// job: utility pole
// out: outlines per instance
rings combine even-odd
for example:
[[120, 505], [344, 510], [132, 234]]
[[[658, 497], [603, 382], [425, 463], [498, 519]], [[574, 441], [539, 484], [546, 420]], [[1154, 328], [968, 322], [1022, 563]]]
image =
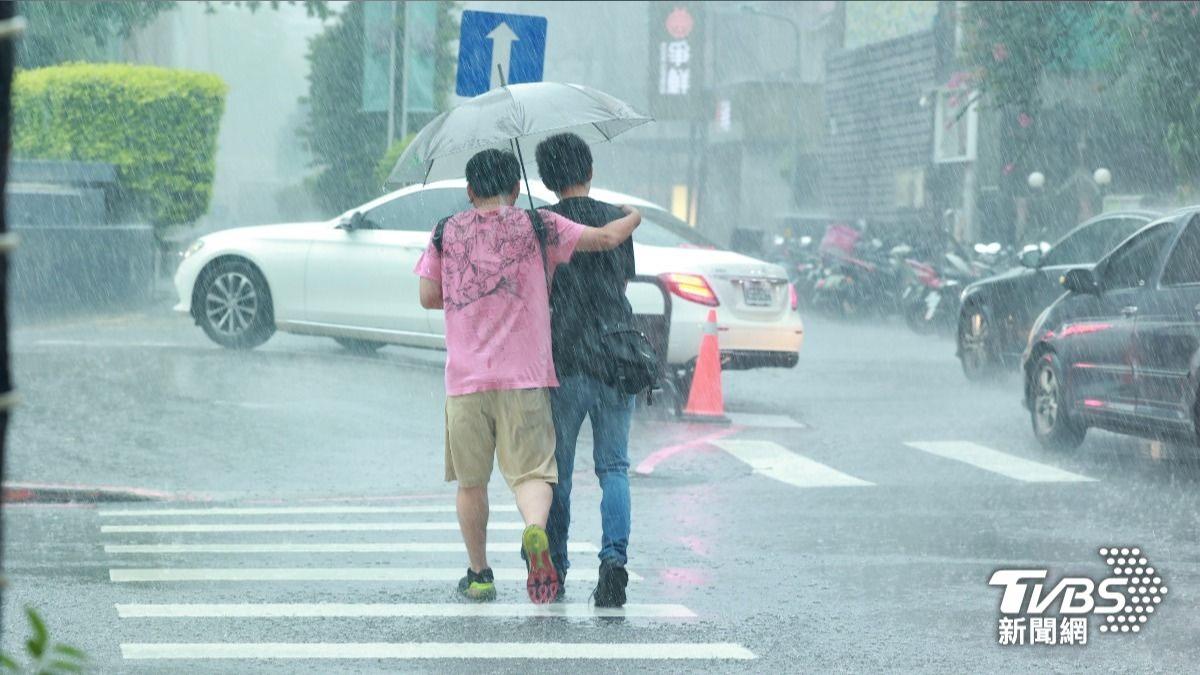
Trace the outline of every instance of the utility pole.
[[[387, 128], [387, 149], [392, 147], [395, 137], [395, 118], [396, 114], [395, 105], [396, 55], [396, 39], [397, 5], [398, 0], [391, 0], [391, 18], [389, 32], [389, 38], [388, 105]], [[407, 39], [405, 41], [407, 47]]]
[[411, 59], [410, 36], [411, 13], [409, 11], [409, 0], [404, 0], [403, 49], [402, 69], [400, 137], [401, 141], [408, 137], [409, 115], [409, 98], [408, 79], [411, 72], [410, 65]]

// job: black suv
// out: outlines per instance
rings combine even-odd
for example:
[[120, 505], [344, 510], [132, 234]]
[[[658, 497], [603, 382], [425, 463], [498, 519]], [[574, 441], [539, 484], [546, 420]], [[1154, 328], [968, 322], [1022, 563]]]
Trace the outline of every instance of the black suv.
[[1197, 400], [1200, 351], [1200, 207], [1192, 207], [1151, 223], [1093, 267], [1070, 269], [1061, 282], [1068, 292], [1051, 305], [1034, 325], [1023, 361], [1025, 377], [1025, 400], [1037, 438], [1047, 448], [1073, 448], [1080, 444], [1089, 426], [1154, 438], [1175, 438], [1193, 442], [1197, 440]]
[[1067, 234], [1043, 254], [1040, 250], [1030, 249], [1021, 255], [1021, 266], [969, 285], [963, 291], [957, 331], [957, 352], [966, 378], [975, 381], [991, 378], [1004, 367], [1017, 364], [1028, 339], [1030, 327], [1040, 312], [1064, 292], [1058, 280], [1065, 271], [1076, 266], [1092, 265], [1129, 236], [1162, 214], [1150, 211], [1123, 211], [1103, 214], [1082, 223]]

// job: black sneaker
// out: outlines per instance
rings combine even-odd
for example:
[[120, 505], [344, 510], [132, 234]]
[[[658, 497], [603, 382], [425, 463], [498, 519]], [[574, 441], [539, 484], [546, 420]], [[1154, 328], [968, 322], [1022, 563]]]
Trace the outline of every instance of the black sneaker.
[[603, 561], [600, 566], [598, 583], [593, 593], [595, 607], [618, 608], [623, 607], [626, 602], [626, 589], [628, 582], [628, 575], [624, 567], [608, 561]]
[[496, 592], [492, 568], [484, 568], [479, 574], [468, 568], [466, 576], [461, 579], [458, 585], [458, 591], [463, 597], [475, 601], [491, 601], [496, 599]]

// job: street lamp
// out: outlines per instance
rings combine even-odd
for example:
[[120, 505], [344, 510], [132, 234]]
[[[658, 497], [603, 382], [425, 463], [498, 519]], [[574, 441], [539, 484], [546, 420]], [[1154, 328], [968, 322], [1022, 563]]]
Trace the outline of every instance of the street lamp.
[[1027, 182], [1030, 187], [1036, 190], [1040, 190], [1045, 184], [1045, 177], [1043, 173], [1035, 171], [1028, 175]]
[[1103, 188], [1111, 184], [1112, 178], [1112, 173], [1106, 168], [1102, 167], [1096, 169], [1093, 174], [1093, 179], [1096, 184], [1102, 188]]

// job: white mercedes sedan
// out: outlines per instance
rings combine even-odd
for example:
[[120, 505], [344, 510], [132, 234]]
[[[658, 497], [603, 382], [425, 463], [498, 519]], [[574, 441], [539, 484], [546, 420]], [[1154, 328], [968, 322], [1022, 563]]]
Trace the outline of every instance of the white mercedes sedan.
[[[329, 221], [227, 229], [200, 237], [185, 252], [173, 280], [180, 298], [176, 310], [191, 317], [215, 343], [231, 349], [249, 349], [264, 343], [275, 331], [329, 337], [353, 351], [373, 351], [387, 344], [444, 348], [444, 320], [441, 310], [423, 310], [418, 301], [418, 279], [412, 271], [439, 219], [469, 207], [463, 179], [409, 187], [387, 194]], [[794, 367], [803, 339], [803, 327], [783, 268], [717, 247], [658, 205], [624, 194], [593, 188], [591, 197], [614, 204], [630, 204], [640, 209], [644, 221], [634, 234], [637, 280], [626, 291], [636, 314], [667, 319], [666, 361], [676, 373], [685, 373], [697, 354], [709, 309], [717, 311], [720, 349], [724, 368]], [[555, 202], [555, 197], [539, 183], [532, 183], [534, 203], [540, 206]]]

